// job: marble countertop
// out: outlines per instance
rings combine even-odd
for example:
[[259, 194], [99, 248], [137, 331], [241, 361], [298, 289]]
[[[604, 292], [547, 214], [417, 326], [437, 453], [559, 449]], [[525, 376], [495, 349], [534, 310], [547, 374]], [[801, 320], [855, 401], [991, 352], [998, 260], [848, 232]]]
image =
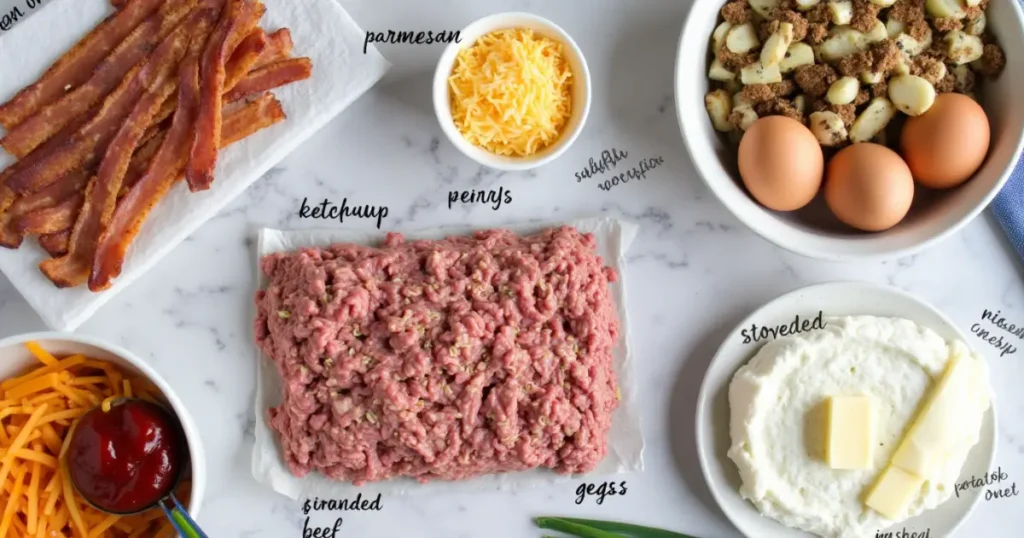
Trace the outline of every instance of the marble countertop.
[[[576, 39], [587, 56], [595, 88], [588, 126], [573, 147], [556, 162], [532, 173], [500, 173], [482, 168], [461, 155], [442, 137], [430, 101], [431, 77], [442, 46], [382, 45], [381, 50], [395, 66], [385, 79], [87, 322], [79, 331], [119, 344], [148, 359], [173, 385], [198, 422], [208, 452], [209, 486], [200, 521], [212, 538], [301, 538], [304, 519], [301, 504], [264, 489], [249, 475], [253, 437], [254, 347], [251, 340], [255, 232], [261, 225], [285, 229], [332, 226], [372, 229], [371, 219], [339, 223], [298, 219], [302, 198], [388, 206], [384, 228], [401, 230], [467, 222], [482, 226], [533, 219], [562, 220], [599, 213], [639, 222], [641, 233], [629, 253], [627, 289], [647, 449], [644, 472], [625, 476], [629, 493], [596, 503], [574, 504], [576, 482], [526, 491], [384, 499], [381, 512], [318, 513], [312, 522], [324, 526], [343, 516], [341, 535], [376, 538], [539, 538], [528, 518], [544, 514], [631, 520], [710, 538], [740, 536], [715, 505], [699, 469], [693, 437], [697, 394], [706, 366], [726, 333], [753, 309], [782, 293], [813, 283], [851, 278], [894, 285], [933, 303], [967, 331], [985, 309], [998, 309], [1011, 320], [1024, 325], [1024, 272], [987, 213], [950, 238], [919, 255], [883, 262], [837, 264], [811, 260], [779, 250], [744, 227], [705, 189], [683, 147], [675, 114], [672, 83], [676, 44], [689, 2], [672, 0], [430, 0], [340, 0], [365, 30], [454, 30], [485, 14], [514, 10], [530, 11], [555, 20]], [[990, 360], [1000, 425], [997, 463], [1012, 481], [1024, 481], [1024, 390], [1024, 351], [1003, 357], [973, 336], [971, 343]], [[628, 150], [628, 164], [647, 157], [662, 157], [665, 164], [644, 178], [603, 192], [591, 181], [577, 182], [573, 174], [604, 149]], [[1018, 497], [981, 503], [957, 536], [1006, 537], [1024, 526]], [[0, 338], [46, 328], [4, 278], [0, 276]], [[447, 205], [449, 190], [509, 189], [513, 200], [495, 211], [486, 205]]]

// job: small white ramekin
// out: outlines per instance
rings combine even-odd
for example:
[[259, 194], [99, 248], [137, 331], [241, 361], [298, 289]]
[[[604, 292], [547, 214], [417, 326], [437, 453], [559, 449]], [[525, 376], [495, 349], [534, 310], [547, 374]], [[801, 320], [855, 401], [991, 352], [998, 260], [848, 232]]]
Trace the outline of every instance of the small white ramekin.
[[[460, 31], [461, 43], [453, 43], [444, 50], [437, 65], [433, 86], [434, 107], [440, 126], [449, 139], [462, 153], [481, 164], [491, 168], [508, 171], [521, 171], [538, 167], [554, 160], [569, 148], [582, 130], [589, 112], [591, 97], [591, 79], [585, 58], [575, 41], [560, 27], [547, 19], [527, 13], [512, 12], [495, 14], [479, 19]], [[452, 118], [449, 96], [448, 80], [459, 52], [472, 45], [482, 36], [494, 31], [512, 28], [524, 28], [562, 43], [573, 75], [572, 106], [571, 116], [558, 140], [534, 155], [526, 157], [512, 157], [497, 155], [472, 144], [465, 139], [456, 126]]]
[[194, 518], [198, 516], [203, 501], [207, 477], [205, 452], [198, 428], [182, 402], [163, 378], [147, 363], [124, 348], [91, 337], [68, 333], [50, 332], [40, 332], [0, 339], [0, 381], [22, 373], [28, 368], [39, 364], [23, 344], [32, 340], [52, 354], [62, 356], [78, 354], [112, 363], [126, 372], [145, 378], [159, 389], [182, 426], [188, 447], [191, 473], [191, 492], [187, 503], [190, 515]]

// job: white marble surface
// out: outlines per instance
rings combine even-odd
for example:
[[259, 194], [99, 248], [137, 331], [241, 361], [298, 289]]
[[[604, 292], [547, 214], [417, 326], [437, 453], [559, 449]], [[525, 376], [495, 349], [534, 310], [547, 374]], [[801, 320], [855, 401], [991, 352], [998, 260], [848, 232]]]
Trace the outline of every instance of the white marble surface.
[[[301, 505], [259, 487], [249, 475], [255, 361], [251, 333], [255, 229], [263, 225], [286, 229], [330, 225], [296, 218], [302, 197], [389, 206], [385, 228], [401, 230], [467, 221], [481, 226], [528, 219], [563, 219], [602, 212], [639, 221], [643, 229], [629, 256], [628, 291], [647, 445], [645, 472], [627, 476], [628, 495], [576, 506], [573, 484], [521, 492], [384, 499], [382, 512], [317, 515], [322, 526], [343, 515], [342, 536], [378, 538], [539, 538], [528, 518], [548, 514], [631, 520], [710, 538], [739, 536], [713, 503], [695, 459], [693, 407], [706, 364], [726, 332], [752, 309], [778, 295], [807, 284], [840, 279], [858, 279], [895, 285], [932, 302], [967, 330], [985, 308], [1000, 309], [1018, 324], [1024, 324], [1024, 271], [987, 214], [960, 233], [920, 255], [881, 263], [835, 264], [814, 261], [783, 252], [746, 229], [717, 202], [696, 176], [677, 129], [671, 86], [676, 43], [689, 2], [666, 0], [341, 0], [360, 25], [368, 29], [457, 29], [481, 15], [508, 10], [527, 10], [552, 18], [573, 35], [587, 56], [595, 84], [589, 124], [573, 148], [555, 163], [530, 174], [498, 174], [473, 164], [442, 138], [430, 104], [430, 78], [441, 47], [397, 45], [381, 47], [395, 67], [387, 78], [106, 307], [79, 331], [121, 344], [150, 359], [169, 380], [195, 416], [208, 449], [209, 487], [200, 520], [212, 537], [301, 537]], [[990, 358], [1000, 423], [998, 465], [1024, 486], [1024, 393], [1024, 350], [1002, 358], [976, 339], [971, 342]], [[663, 156], [666, 165], [643, 180], [602, 192], [591, 182], [577, 183], [573, 175], [593, 155], [610, 146], [629, 151], [631, 164], [641, 157]], [[957, 535], [963, 537], [1010, 537], [1024, 527], [1021, 497], [982, 503]], [[44, 328], [39, 318], [0, 276], [0, 337]], [[487, 207], [446, 207], [448, 189], [511, 188], [514, 201], [495, 212]], [[354, 221], [343, 226], [371, 229], [370, 221]], [[315, 36], [297, 36], [297, 50]]]

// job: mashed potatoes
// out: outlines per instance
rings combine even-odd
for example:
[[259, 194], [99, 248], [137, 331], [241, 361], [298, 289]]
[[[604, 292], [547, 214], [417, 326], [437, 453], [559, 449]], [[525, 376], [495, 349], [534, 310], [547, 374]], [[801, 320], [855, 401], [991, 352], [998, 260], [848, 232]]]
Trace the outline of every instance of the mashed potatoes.
[[[727, 455], [737, 464], [742, 480], [741, 495], [752, 502], [763, 514], [790, 526], [823, 536], [849, 538], [869, 536], [893, 523], [862, 504], [863, 494], [889, 462], [925, 397], [943, 373], [948, 360], [958, 354], [972, 355], [962, 341], [947, 342], [931, 330], [904, 319], [862, 316], [828, 319], [824, 329], [783, 338], [768, 343], [735, 375], [729, 390], [732, 445]], [[824, 460], [826, 399], [832, 395], [869, 395], [875, 403], [875, 446], [872, 468], [863, 470], [834, 470]], [[966, 432], [961, 444], [951, 453], [934, 477], [927, 481], [909, 507], [908, 518], [939, 505], [953, 495], [953, 486], [971, 447], [977, 442], [989, 391], [984, 359], [974, 356], [985, 375], [976, 388], [985, 403], [958, 425]]]

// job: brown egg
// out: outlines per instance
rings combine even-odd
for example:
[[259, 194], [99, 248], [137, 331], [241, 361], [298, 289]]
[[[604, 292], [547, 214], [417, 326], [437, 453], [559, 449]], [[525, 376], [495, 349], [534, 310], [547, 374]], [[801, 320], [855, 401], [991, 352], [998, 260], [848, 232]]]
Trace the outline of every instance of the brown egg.
[[914, 184], [910, 169], [898, 154], [882, 145], [871, 143], [858, 143], [843, 149], [830, 160], [826, 173], [824, 196], [828, 206], [839, 220], [855, 228], [866, 231], [880, 231], [888, 229], [900, 222], [906, 215], [912, 203], [914, 192]]
[[744, 134], [740, 142], [738, 158], [740, 174], [744, 184], [754, 198], [768, 208], [780, 211], [790, 211], [802, 208], [812, 200], [820, 189], [824, 166], [823, 152], [817, 140], [807, 127], [795, 120], [784, 116], [767, 116], [755, 121]]
[[916, 181], [927, 187], [938, 189], [950, 188], [961, 184], [970, 179], [981, 166], [987, 154], [990, 142], [990, 128], [988, 119], [982, 107], [969, 97], [954, 93], [946, 93], [938, 95], [931, 108], [922, 115], [909, 118], [901, 131], [900, 150]]

